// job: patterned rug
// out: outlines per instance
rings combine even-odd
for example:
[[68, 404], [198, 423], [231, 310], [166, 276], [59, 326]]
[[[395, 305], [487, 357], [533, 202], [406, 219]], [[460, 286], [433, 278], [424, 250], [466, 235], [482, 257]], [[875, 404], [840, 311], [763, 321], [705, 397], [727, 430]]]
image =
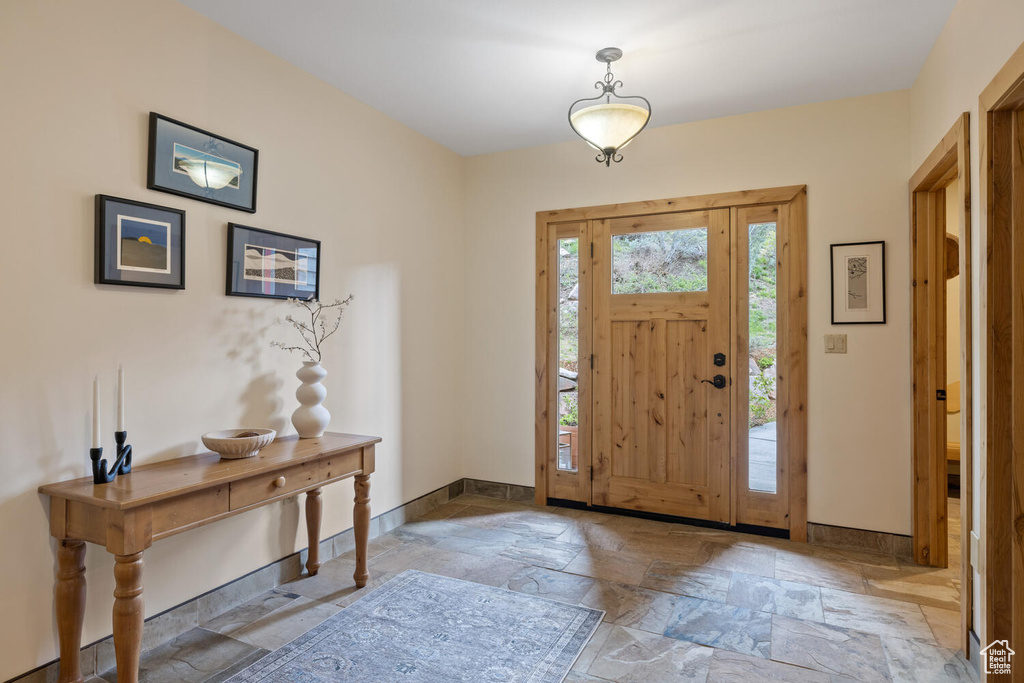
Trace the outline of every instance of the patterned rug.
[[313, 683], [324, 682], [367, 683], [561, 683], [600, 623], [605, 612], [502, 589], [410, 570], [370, 593], [305, 634], [230, 678], [228, 683]]

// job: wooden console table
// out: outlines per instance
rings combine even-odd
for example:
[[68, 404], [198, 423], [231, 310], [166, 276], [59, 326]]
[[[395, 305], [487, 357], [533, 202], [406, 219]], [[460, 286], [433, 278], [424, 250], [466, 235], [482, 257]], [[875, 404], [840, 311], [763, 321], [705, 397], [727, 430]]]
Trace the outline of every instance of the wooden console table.
[[368, 580], [366, 557], [370, 517], [369, 500], [369, 476], [374, 470], [375, 444], [381, 441], [380, 437], [327, 433], [323, 437], [299, 440], [296, 436], [278, 438], [254, 458], [222, 461], [217, 454], [207, 453], [139, 466], [108, 484], [94, 485], [91, 477], [41, 486], [38, 491], [51, 497], [50, 534], [59, 540], [56, 603], [60, 653], [60, 683], [83, 682], [79, 661], [86, 596], [85, 566], [85, 541], [103, 546], [115, 556], [114, 575], [113, 635], [118, 680], [124, 683], [137, 683], [144, 615], [142, 592], [143, 551], [155, 541], [304, 492], [309, 545], [307, 571], [314, 576], [320, 567], [318, 553], [322, 505], [321, 486], [354, 476], [355, 480], [354, 532], [356, 547], [356, 567], [354, 578], [357, 587], [364, 587]]

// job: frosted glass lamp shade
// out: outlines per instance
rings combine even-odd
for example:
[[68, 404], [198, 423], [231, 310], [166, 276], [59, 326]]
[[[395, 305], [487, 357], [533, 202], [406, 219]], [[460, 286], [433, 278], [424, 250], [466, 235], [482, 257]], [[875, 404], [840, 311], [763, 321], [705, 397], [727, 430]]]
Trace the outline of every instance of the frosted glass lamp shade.
[[234, 181], [241, 173], [240, 168], [236, 165], [214, 161], [209, 159], [195, 158], [191, 159], [181, 159], [176, 162], [188, 175], [193, 182], [200, 187], [214, 189], [222, 189]]
[[634, 137], [645, 126], [650, 115], [650, 111], [639, 106], [619, 103], [603, 103], [583, 108], [570, 115], [571, 125], [580, 136], [597, 149], [606, 153], [618, 150]]

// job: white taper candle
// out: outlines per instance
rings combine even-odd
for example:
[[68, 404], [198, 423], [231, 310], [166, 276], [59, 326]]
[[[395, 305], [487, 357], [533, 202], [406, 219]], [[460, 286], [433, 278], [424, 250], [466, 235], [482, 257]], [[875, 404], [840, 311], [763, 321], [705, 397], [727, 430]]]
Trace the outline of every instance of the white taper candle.
[[98, 379], [98, 375], [94, 379], [93, 403], [92, 414], [93, 419], [92, 428], [92, 448], [101, 448], [100, 413], [100, 393]]
[[123, 367], [119, 365], [118, 376], [117, 405], [117, 423], [116, 430], [120, 432], [125, 431], [125, 422], [124, 405], [125, 401], [124, 378], [124, 372]]

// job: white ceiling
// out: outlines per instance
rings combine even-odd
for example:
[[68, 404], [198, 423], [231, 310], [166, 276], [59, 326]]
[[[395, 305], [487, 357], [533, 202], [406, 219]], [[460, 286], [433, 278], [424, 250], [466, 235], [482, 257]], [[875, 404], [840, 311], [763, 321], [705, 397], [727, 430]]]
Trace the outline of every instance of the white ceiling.
[[596, 94], [592, 84], [603, 76], [604, 66], [593, 59], [597, 48], [616, 45], [626, 53], [612, 68], [624, 85], [621, 94], [642, 94], [652, 102], [652, 127], [910, 87], [957, 0], [512, 0], [180, 0], [220, 24], [460, 154], [469, 156], [574, 139], [566, 119], [571, 101]]

